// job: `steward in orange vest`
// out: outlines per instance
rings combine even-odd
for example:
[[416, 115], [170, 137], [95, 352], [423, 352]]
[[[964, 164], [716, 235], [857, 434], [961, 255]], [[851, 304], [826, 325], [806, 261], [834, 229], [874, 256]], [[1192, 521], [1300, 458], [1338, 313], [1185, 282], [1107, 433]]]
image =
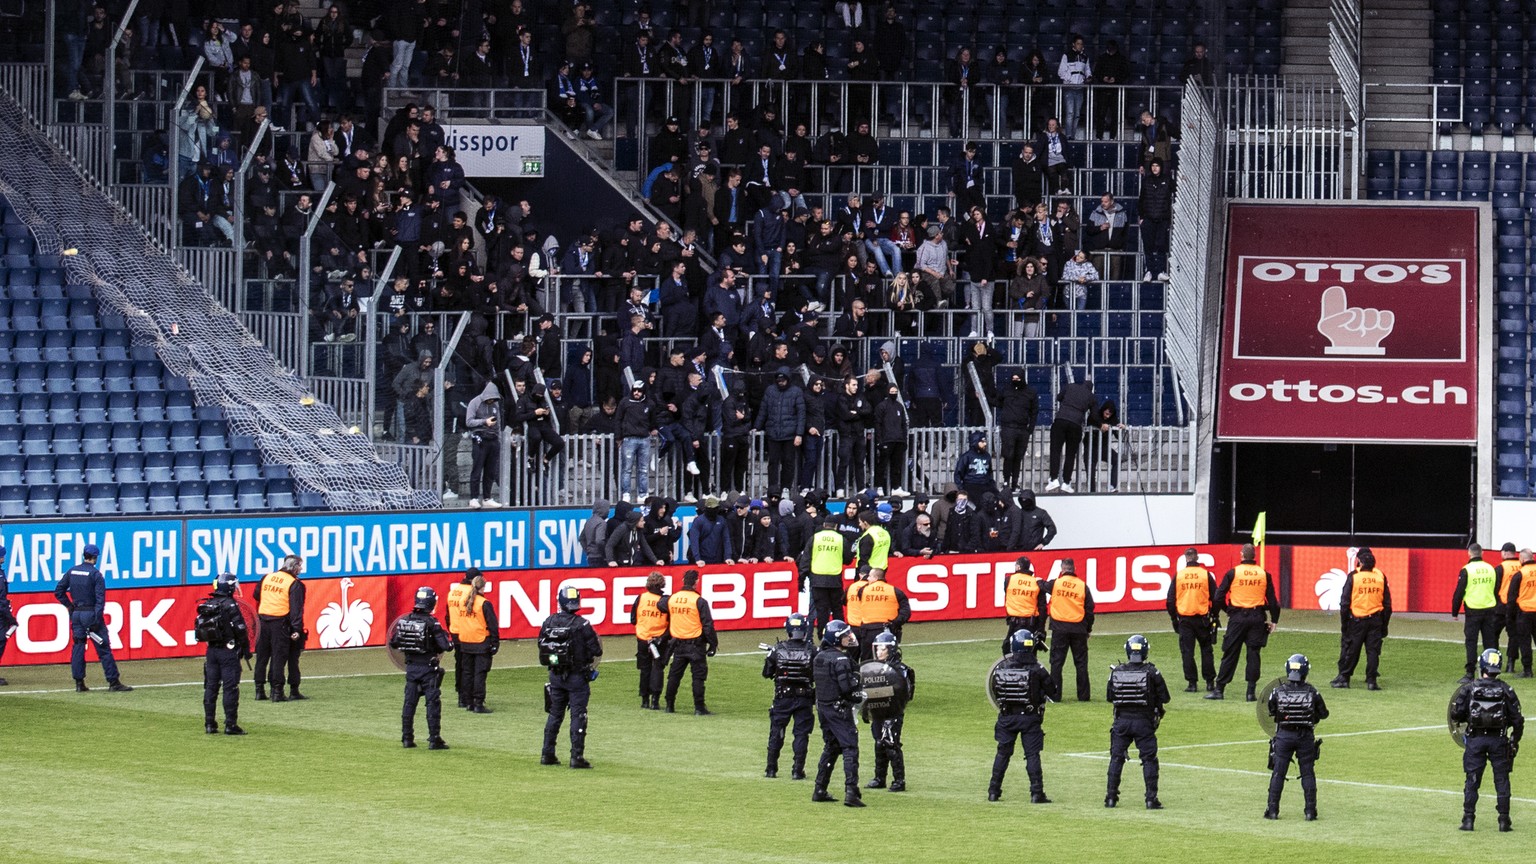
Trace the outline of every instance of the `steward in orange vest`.
[[1216, 605], [1217, 585], [1213, 575], [1198, 562], [1198, 550], [1189, 547], [1184, 554], [1185, 562], [1170, 584], [1166, 599], [1166, 606], [1174, 631], [1178, 635], [1186, 685], [1185, 692], [1198, 692], [1194, 647], [1199, 644], [1201, 656], [1200, 669], [1208, 692], [1214, 691], [1216, 674], [1213, 653], [1216, 632], [1219, 626], [1219, 613]]
[[303, 559], [295, 555], [285, 556], [280, 569], [263, 577], [258, 584], [255, 596], [258, 604], [259, 631], [254, 672], [257, 701], [268, 699], [263, 683], [270, 680], [273, 702], [287, 701], [284, 691], [285, 683], [292, 687], [292, 699], [306, 699], [299, 691], [298, 653], [303, 649], [305, 585], [297, 578], [303, 569]]
[[673, 713], [676, 695], [685, 669], [691, 668], [695, 715], [711, 715], [705, 704], [705, 682], [708, 674], [707, 657], [714, 655], [719, 647], [709, 604], [698, 592], [699, 574], [696, 569], [684, 570], [682, 589], [662, 599], [658, 605], [661, 612], [669, 616], [669, 634], [671, 641], [671, 661], [665, 695], [667, 713]]
[[1506, 616], [1514, 625], [1510, 663], [1512, 668], [1517, 658], [1520, 662], [1521, 669], [1517, 677], [1532, 678], [1532, 635], [1536, 630], [1536, 557], [1530, 548], [1519, 551], [1520, 570], [1511, 578]]
[[1338, 674], [1330, 686], [1339, 689], [1348, 688], [1363, 645], [1366, 655], [1366, 690], [1380, 690], [1377, 680], [1380, 653], [1383, 639], [1387, 636], [1392, 609], [1389, 585], [1384, 575], [1377, 569], [1373, 553], [1368, 547], [1361, 547], [1356, 554], [1356, 568], [1346, 578], [1340, 597], [1340, 612], [1342, 640]]
[[1510, 542], [1505, 542], [1501, 549], [1502, 558], [1497, 568], [1499, 576], [1497, 588], [1497, 597], [1501, 612], [1501, 623], [1500, 630], [1507, 635], [1505, 643], [1509, 649], [1504, 653], [1506, 673], [1514, 671], [1517, 618], [1508, 611], [1514, 577], [1519, 574], [1522, 566], [1515, 545]]
[[1049, 597], [1047, 614], [1051, 622], [1050, 665], [1051, 676], [1058, 692], [1062, 692], [1062, 671], [1069, 647], [1072, 654], [1076, 675], [1078, 701], [1085, 702], [1091, 698], [1091, 686], [1088, 670], [1088, 643], [1095, 617], [1092, 592], [1086, 582], [1075, 574], [1075, 561], [1069, 558], [1061, 561], [1059, 575], [1045, 585], [1045, 592]]
[[1217, 592], [1216, 605], [1228, 614], [1227, 628], [1222, 647], [1223, 653], [1215, 688], [1204, 695], [1208, 699], [1223, 699], [1225, 687], [1234, 679], [1238, 661], [1245, 645], [1247, 649], [1246, 684], [1245, 701], [1256, 701], [1256, 689], [1261, 670], [1261, 651], [1267, 644], [1268, 635], [1278, 623], [1280, 608], [1273, 577], [1255, 563], [1257, 551], [1252, 544], [1245, 544], [1241, 551], [1241, 562], [1224, 575]]
[[647, 578], [645, 592], [639, 596], [631, 610], [631, 622], [634, 626], [637, 643], [636, 654], [636, 665], [639, 672], [639, 693], [642, 709], [659, 710], [669, 641], [670, 616], [662, 610], [665, 603], [665, 577], [654, 570]]
[[1014, 572], [1007, 577], [1004, 600], [1007, 632], [1002, 645], [1004, 655], [1012, 653], [1012, 638], [1014, 633], [1022, 628], [1037, 633], [1044, 632], [1045, 591], [1043, 581], [1034, 574], [1030, 558], [1021, 556], [1017, 559]]
[[461, 582], [452, 586], [448, 594], [445, 613], [445, 627], [453, 639], [455, 651], [455, 681], [460, 707], [475, 713], [493, 713], [485, 704], [486, 679], [492, 664], [492, 658], [499, 650], [499, 627], [494, 608], [484, 595], [486, 581], [478, 568], [469, 568]]

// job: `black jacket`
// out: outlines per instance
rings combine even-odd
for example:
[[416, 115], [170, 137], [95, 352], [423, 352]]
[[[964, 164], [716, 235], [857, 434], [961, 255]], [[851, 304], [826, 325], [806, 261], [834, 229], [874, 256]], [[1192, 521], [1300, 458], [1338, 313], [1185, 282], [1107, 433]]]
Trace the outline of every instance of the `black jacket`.
[[997, 413], [997, 420], [1000, 426], [1005, 428], [1014, 427], [1030, 431], [1035, 428], [1039, 407], [1038, 393], [1026, 382], [1022, 382], [1022, 387], [1006, 386], [1012, 382], [1006, 382], [1000, 393], [1000, 402]]
[[1035, 497], [1032, 491], [1026, 490], [1020, 494], [1020, 504], [1016, 537], [1016, 547], [1022, 551], [1030, 551], [1050, 544], [1057, 534], [1057, 528], [1049, 513], [1036, 505]]

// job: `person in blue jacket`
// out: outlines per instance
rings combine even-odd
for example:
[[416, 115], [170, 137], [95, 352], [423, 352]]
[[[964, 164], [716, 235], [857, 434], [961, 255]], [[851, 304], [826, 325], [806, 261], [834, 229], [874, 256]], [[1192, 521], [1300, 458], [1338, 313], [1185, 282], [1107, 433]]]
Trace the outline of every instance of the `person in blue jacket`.
[[84, 548], [81, 561], [60, 577], [54, 592], [57, 601], [68, 606], [72, 641], [71, 670], [77, 692], [86, 692], [90, 689], [85, 685], [85, 646], [88, 641], [92, 642], [112, 692], [127, 692], [133, 689], [121, 682], [104, 620], [106, 589], [105, 579], [96, 565], [101, 550], [93, 544]]

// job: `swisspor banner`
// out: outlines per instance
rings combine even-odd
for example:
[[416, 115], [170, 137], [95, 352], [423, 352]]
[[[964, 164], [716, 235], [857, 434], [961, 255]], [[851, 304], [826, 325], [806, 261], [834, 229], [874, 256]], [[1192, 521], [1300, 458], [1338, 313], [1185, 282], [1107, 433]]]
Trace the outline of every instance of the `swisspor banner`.
[[1443, 443], [1474, 443], [1478, 424], [1479, 316], [1481, 213], [1476, 206], [1233, 204], [1229, 209], [1217, 434], [1223, 439]]

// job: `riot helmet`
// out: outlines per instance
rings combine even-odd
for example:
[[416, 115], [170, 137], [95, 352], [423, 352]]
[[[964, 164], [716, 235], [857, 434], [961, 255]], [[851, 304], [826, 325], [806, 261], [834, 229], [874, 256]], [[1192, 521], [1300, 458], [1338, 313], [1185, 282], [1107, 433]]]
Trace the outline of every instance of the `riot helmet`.
[[[826, 624], [822, 640], [825, 647], [852, 647], [857, 646], [857, 636], [852, 627], [842, 620], [833, 619]], [[851, 644], [844, 646], [843, 641], [846, 637], [853, 640]]]
[[804, 640], [809, 636], [811, 629], [810, 621], [803, 614], [793, 613], [786, 618], [784, 626], [787, 638], [791, 640]]
[[1142, 663], [1147, 660], [1149, 653], [1149, 642], [1144, 636], [1137, 634], [1128, 638], [1124, 646], [1127, 661], [1131, 663]]
[[888, 628], [872, 639], [872, 655], [876, 660], [888, 663], [897, 661], [899, 657], [898, 639]]
[[571, 585], [563, 585], [558, 592], [558, 604], [560, 611], [573, 614], [579, 610], [581, 603], [581, 597], [579, 589]]
[[214, 582], [214, 593], [219, 595], [228, 596], [233, 596], [238, 585], [238, 579], [234, 574], [228, 573], [221, 573]]
[[414, 599], [414, 604], [413, 608], [415, 612], [429, 614], [434, 611], [437, 601], [437, 596], [434, 590], [429, 587], [424, 586], [417, 589]]
[[1039, 641], [1033, 631], [1026, 629], [1020, 629], [1015, 632], [1011, 638], [1010, 645], [1013, 654], [1021, 659], [1033, 660], [1040, 645]]
[[1310, 669], [1309, 661], [1305, 655], [1298, 653], [1292, 655], [1287, 659], [1285, 667], [1287, 680], [1293, 682], [1305, 682]]
[[1481, 673], [1486, 677], [1496, 677], [1501, 671], [1504, 660], [1502, 652], [1496, 648], [1487, 648], [1481, 654], [1478, 662]]

